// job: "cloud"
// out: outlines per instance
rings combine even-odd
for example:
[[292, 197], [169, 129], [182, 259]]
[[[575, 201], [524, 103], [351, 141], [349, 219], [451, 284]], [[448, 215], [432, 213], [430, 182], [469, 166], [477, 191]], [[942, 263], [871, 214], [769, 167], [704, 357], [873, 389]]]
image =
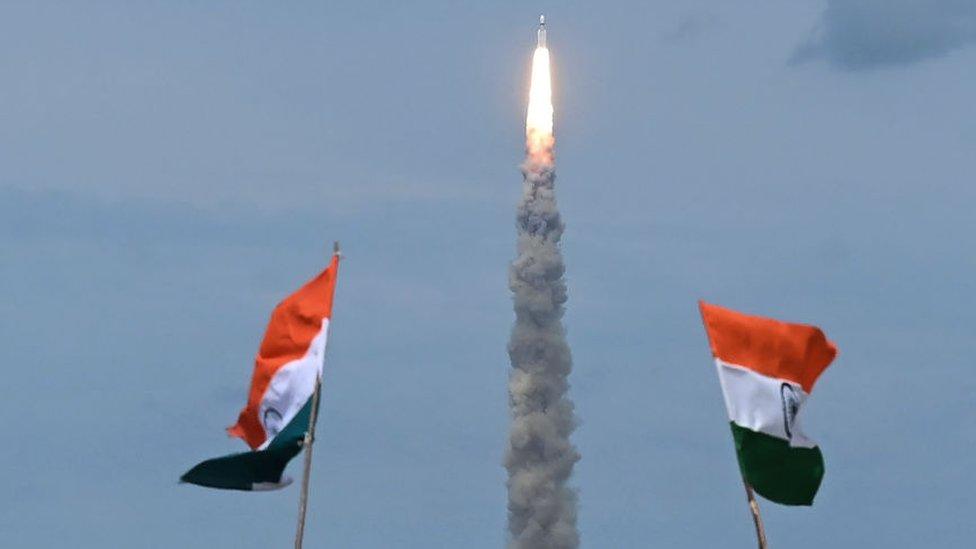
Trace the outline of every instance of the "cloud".
[[680, 19], [675, 26], [663, 34], [662, 39], [665, 43], [685, 43], [693, 41], [710, 29], [718, 26], [718, 19], [715, 15], [708, 13], [695, 13], [691, 14], [687, 14]]
[[976, 3], [971, 0], [827, 0], [827, 7], [813, 32], [793, 53], [791, 65], [822, 59], [837, 68], [854, 71], [910, 64], [942, 56], [976, 42]]

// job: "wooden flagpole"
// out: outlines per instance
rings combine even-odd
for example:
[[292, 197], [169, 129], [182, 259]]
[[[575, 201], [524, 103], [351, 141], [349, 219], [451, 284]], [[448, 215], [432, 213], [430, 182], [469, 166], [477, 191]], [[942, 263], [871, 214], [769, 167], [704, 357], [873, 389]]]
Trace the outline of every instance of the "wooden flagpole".
[[315, 421], [317, 414], [321, 388], [321, 377], [319, 374], [316, 381], [316, 388], [313, 395], [309, 426], [302, 442], [305, 451], [302, 483], [300, 496], [298, 520], [295, 542], [295, 549], [302, 549], [304, 532], [311, 467], [312, 453], [314, 438]]
[[743, 476], [743, 483], [746, 493], [748, 502], [753, 518], [755, 526], [759, 549], [768, 549], [766, 537], [758, 504], [754, 496], [753, 489]]
[[[294, 549], [302, 549], [304, 533], [312, 458], [312, 454], [314, 439], [314, 434], [320, 399], [322, 377], [320, 372], [316, 379], [316, 387], [313, 394], [311, 411], [308, 428], [302, 442], [305, 451], [302, 483], [300, 495], [298, 518]], [[333, 248], [334, 255], [340, 255], [339, 241], [335, 241]], [[323, 362], [326, 357], [323, 351]], [[331, 321], [328, 330], [331, 331]]]

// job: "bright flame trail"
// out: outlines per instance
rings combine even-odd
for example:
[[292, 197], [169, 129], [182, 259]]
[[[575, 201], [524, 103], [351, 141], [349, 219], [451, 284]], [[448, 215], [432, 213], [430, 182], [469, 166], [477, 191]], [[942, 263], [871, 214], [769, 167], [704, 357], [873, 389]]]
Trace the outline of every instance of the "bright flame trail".
[[509, 388], [512, 422], [505, 464], [508, 472], [509, 547], [513, 549], [574, 549], [580, 545], [576, 524], [576, 492], [567, 485], [574, 465], [581, 458], [569, 439], [576, 425], [573, 405], [567, 396], [571, 359], [562, 321], [567, 292], [559, 244], [564, 228], [555, 199], [553, 116], [548, 50], [546, 46], [544, 21], [540, 17], [539, 42], [534, 54], [526, 129], [527, 157], [523, 165], [523, 195], [517, 211], [518, 253], [510, 268], [510, 281], [516, 317], [508, 348], [513, 369], [510, 376]]

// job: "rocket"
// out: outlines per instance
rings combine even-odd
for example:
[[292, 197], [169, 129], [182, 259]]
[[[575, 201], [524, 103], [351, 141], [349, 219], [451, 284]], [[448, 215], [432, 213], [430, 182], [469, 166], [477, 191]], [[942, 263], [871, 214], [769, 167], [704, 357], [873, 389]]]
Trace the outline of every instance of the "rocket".
[[540, 14], [539, 20], [539, 24], [537, 32], [537, 48], [547, 48], [546, 39], [546, 31], [545, 16]]

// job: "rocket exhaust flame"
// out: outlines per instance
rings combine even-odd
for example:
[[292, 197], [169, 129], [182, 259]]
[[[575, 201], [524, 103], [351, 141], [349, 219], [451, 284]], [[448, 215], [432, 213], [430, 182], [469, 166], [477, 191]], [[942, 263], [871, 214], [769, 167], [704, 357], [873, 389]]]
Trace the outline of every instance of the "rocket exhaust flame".
[[553, 112], [549, 51], [546, 44], [546, 33], [544, 18], [540, 17], [540, 26], [538, 32], [538, 42], [533, 56], [528, 107], [526, 121], [527, 148], [530, 157], [547, 152], [551, 158], [551, 150], [554, 144], [553, 133]]
[[568, 376], [573, 365], [562, 321], [568, 291], [563, 276], [565, 269], [559, 246], [564, 227], [555, 199], [553, 116], [548, 50], [546, 46], [544, 20], [540, 20], [538, 44], [534, 54], [526, 126], [527, 157], [522, 166], [523, 194], [517, 213], [517, 257], [510, 266], [509, 285], [512, 292], [516, 318], [508, 348], [512, 369], [509, 384], [509, 400], [512, 420], [505, 463], [508, 474], [509, 548], [514, 549], [575, 549], [580, 545], [576, 523], [576, 493], [567, 483], [580, 456], [569, 438], [576, 425], [573, 403], [568, 398]]

